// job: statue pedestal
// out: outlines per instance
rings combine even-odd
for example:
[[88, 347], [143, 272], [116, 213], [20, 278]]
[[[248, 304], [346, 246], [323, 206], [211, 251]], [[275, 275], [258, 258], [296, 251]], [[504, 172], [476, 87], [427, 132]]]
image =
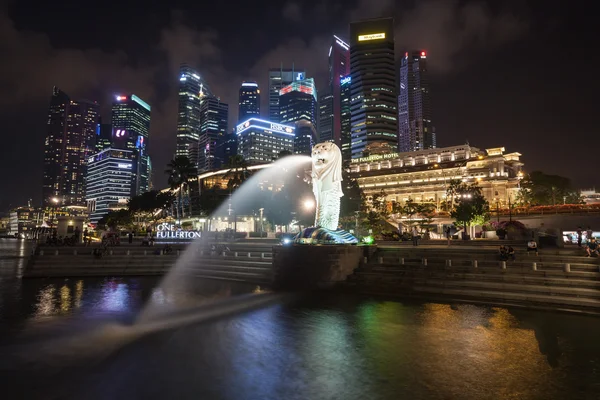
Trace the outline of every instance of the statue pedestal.
[[363, 257], [367, 257], [376, 250], [376, 246], [326, 245], [311, 246], [307, 245], [290, 245], [273, 247], [274, 288], [282, 290], [306, 290], [332, 287], [337, 283], [345, 281], [362, 262]]

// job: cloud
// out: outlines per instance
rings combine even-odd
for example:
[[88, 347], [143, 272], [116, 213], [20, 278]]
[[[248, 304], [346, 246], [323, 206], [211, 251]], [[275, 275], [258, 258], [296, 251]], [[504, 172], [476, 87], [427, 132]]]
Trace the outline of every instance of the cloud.
[[302, 11], [301, 7], [297, 2], [293, 1], [288, 1], [284, 6], [282, 12], [282, 16], [286, 19], [295, 22], [302, 22]]
[[395, 34], [397, 47], [403, 50], [420, 49], [427, 49], [429, 56], [429, 65], [432, 72], [446, 73], [463, 67], [486, 50], [494, 49], [501, 45], [517, 38], [527, 30], [527, 24], [509, 12], [492, 13], [488, 7], [482, 2], [459, 3], [458, 1], [440, 0], [418, 2], [415, 8], [397, 11]]

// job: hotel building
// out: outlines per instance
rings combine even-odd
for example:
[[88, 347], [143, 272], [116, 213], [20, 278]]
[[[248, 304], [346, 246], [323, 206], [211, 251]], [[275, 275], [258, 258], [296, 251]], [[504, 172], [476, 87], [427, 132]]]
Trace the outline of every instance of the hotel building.
[[419, 202], [431, 202], [439, 206], [445, 200], [447, 187], [451, 180], [459, 180], [470, 183], [478, 183], [486, 199], [492, 204], [506, 205], [510, 198], [513, 202], [519, 190], [523, 164], [520, 160], [520, 152], [506, 153], [503, 147], [483, 150], [467, 145], [400, 153], [383, 154], [354, 159], [350, 165], [351, 176], [356, 178], [360, 187], [369, 199], [384, 192], [387, 201], [398, 202], [405, 202], [409, 199]]

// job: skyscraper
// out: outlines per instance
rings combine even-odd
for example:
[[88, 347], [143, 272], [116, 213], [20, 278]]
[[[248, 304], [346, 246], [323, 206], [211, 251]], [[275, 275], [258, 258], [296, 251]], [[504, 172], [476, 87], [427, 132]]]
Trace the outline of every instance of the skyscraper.
[[400, 92], [398, 98], [399, 132], [399, 151], [404, 152], [435, 148], [437, 144], [435, 129], [432, 124], [426, 51], [415, 51], [409, 56], [408, 51], [401, 60], [400, 75]]
[[238, 142], [237, 151], [249, 164], [260, 164], [272, 162], [278, 158], [280, 152], [285, 151], [293, 152], [295, 134], [294, 133], [294, 126], [285, 125], [255, 118], [252, 118], [241, 123], [236, 126], [236, 133], [238, 137]]
[[[341, 117], [340, 78], [347, 76], [350, 72], [350, 63], [349, 44], [334, 34], [332, 38], [332, 43], [329, 50], [329, 85], [328, 95], [321, 97], [321, 102], [320, 107], [322, 111], [321, 115], [319, 128], [320, 134], [320, 141], [332, 141], [341, 147]], [[332, 112], [328, 112], [330, 108]]]
[[86, 199], [91, 222], [97, 222], [112, 209], [124, 208], [132, 195], [132, 191], [134, 162], [134, 152], [130, 150], [108, 148], [90, 157], [86, 186]]
[[302, 69], [296, 69], [293, 65], [291, 69], [284, 69], [282, 65], [280, 68], [275, 68], [269, 69], [269, 120], [273, 122], [280, 122], [279, 99], [279, 93], [281, 89], [295, 81], [305, 79], [305, 71]]
[[[317, 139], [316, 125], [318, 112], [317, 109], [317, 93], [313, 78], [296, 81], [284, 87], [280, 91], [280, 99], [279, 103], [280, 111], [280, 119], [281, 123], [289, 124], [294, 123], [297, 125], [295, 131], [296, 135], [294, 143], [294, 153], [299, 154], [310, 154], [313, 146]], [[298, 123], [303, 120], [305, 123]]]
[[198, 167], [199, 171], [205, 171], [221, 167], [221, 161], [216, 156], [217, 145], [223, 136], [227, 135], [228, 131], [228, 104], [221, 102], [220, 98], [212, 95], [206, 95], [201, 97], [200, 110], [200, 136], [198, 146]]
[[179, 98], [178, 111], [177, 134], [176, 156], [187, 156], [196, 165], [198, 161], [198, 143], [200, 135], [200, 100], [203, 95], [209, 93], [208, 88], [198, 72], [184, 63], [180, 68], [179, 83]]
[[345, 163], [350, 163], [351, 157], [351, 81], [351, 77], [349, 76], [341, 78], [340, 102], [341, 104], [340, 112], [341, 116], [341, 147], [343, 162]]
[[334, 95], [329, 91], [319, 97], [319, 141], [323, 142], [326, 141], [334, 141]]
[[257, 82], [248, 82], [244, 81], [241, 86], [239, 92], [239, 105], [238, 122], [244, 121], [250, 118], [260, 118], [260, 91]]
[[380, 152], [395, 152], [398, 145], [397, 103], [396, 80], [394, 52], [393, 19], [389, 18], [360, 21], [350, 24], [351, 40], [350, 54], [351, 88], [351, 150], [352, 158], [358, 158], [375, 151]]
[[50, 103], [44, 153], [43, 205], [85, 205], [85, 179], [88, 156], [94, 152], [95, 138], [98, 121], [98, 103], [92, 102], [71, 100], [68, 95], [54, 86]]
[[147, 152], [151, 114], [151, 106], [134, 94], [129, 95], [117, 95], [112, 107], [112, 120], [113, 146], [119, 148], [133, 151], [133, 172], [132, 197], [143, 193], [149, 191], [150, 185], [150, 173], [149, 169], [150, 161]]
[[97, 127], [96, 133], [95, 154], [103, 150], [112, 146], [112, 125], [103, 123], [99, 120]]

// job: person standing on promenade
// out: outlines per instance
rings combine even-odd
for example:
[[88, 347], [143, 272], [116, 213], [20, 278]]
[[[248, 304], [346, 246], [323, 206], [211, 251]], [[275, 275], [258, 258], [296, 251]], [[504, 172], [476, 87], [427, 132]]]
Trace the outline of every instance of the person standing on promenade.
[[452, 227], [448, 226], [445, 231], [445, 233], [447, 240], [447, 245], [450, 246], [451, 238], [451, 228]]
[[576, 234], [577, 232], [577, 241], [578, 247], [582, 248], [581, 247], [582, 241], [583, 230], [581, 226], [580, 225], [577, 229]]
[[418, 236], [418, 232], [416, 226], [413, 226], [412, 230], [411, 234], [412, 233], [413, 246], [418, 246], [418, 241], [419, 237]]

